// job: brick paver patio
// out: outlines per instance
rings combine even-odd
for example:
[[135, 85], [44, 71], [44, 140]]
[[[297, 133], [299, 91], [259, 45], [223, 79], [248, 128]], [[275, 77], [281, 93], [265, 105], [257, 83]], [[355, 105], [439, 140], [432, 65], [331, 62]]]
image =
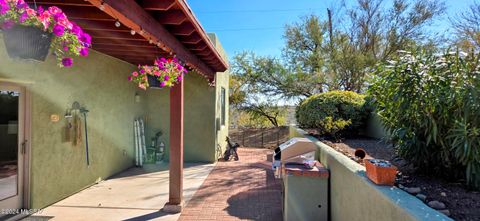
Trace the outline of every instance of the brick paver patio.
[[270, 151], [266, 149], [248, 148], [240, 148], [238, 152], [240, 159], [239, 161], [219, 162], [189, 202], [182, 212], [179, 220], [270, 220], [275, 221], [282, 220], [281, 201], [281, 184], [279, 180], [275, 180], [271, 165], [266, 156]]

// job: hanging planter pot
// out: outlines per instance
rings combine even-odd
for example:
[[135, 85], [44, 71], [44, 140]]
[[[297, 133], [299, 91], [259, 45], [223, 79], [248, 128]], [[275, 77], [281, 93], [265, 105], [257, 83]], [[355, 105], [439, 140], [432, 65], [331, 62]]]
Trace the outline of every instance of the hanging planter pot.
[[148, 83], [149, 87], [154, 88], [163, 88], [161, 87], [161, 83], [157, 78], [157, 77], [151, 75], [147, 75], [148, 81]]
[[11, 58], [30, 59], [40, 61], [44, 61], [48, 55], [52, 40], [52, 34], [45, 32], [38, 27], [30, 26], [15, 25], [12, 28], [3, 30], [4, 42], [6, 47], [7, 53]]
[[138, 66], [139, 70], [133, 72], [129, 77], [128, 75], [128, 80], [133, 82], [138, 85], [138, 87], [145, 90], [150, 87], [153, 88], [169, 88], [173, 87], [176, 83], [181, 82], [185, 73], [187, 73], [186, 68], [182, 66], [176, 58], [170, 59], [161, 58], [155, 60], [153, 66], [143, 65]]

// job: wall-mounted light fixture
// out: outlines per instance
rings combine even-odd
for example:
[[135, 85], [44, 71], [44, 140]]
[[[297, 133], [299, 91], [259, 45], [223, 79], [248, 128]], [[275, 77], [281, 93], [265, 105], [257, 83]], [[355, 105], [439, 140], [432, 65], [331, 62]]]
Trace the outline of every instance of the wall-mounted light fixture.
[[135, 103], [140, 103], [141, 101], [141, 96], [137, 93], [139, 92], [136, 92], [134, 97]]

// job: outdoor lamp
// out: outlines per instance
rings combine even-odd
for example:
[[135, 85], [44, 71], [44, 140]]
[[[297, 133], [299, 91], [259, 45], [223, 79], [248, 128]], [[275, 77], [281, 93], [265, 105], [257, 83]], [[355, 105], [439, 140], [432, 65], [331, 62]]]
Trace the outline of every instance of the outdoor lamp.
[[134, 99], [136, 103], [140, 103], [141, 102], [141, 98], [139, 94], [137, 93], [135, 93]]
[[162, 142], [160, 142], [159, 147], [159, 152], [162, 153], [164, 152], [165, 144]]

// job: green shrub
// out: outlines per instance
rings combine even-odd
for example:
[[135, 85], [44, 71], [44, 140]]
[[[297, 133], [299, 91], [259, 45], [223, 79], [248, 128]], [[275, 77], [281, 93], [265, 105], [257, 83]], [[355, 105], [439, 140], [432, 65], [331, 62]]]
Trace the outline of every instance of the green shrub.
[[365, 101], [365, 96], [349, 91], [333, 91], [314, 95], [304, 100], [297, 108], [296, 115], [297, 121], [302, 128], [314, 128], [318, 130], [321, 135], [329, 135], [336, 138], [348, 131], [355, 134], [357, 130], [364, 126], [365, 120], [368, 114], [364, 107]]
[[399, 58], [384, 65], [379, 66], [369, 91], [375, 102], [376, 108], [385, 127], [388, 131], [397, 148], [399, 154], [425, 172], [435, 172], [440, 175], [455, 178], [466, 178], [468, 184], [480, 189], [480, 75], [479, 54], [450, 53], [441, 56], [423, 53], [413, 53], [403, 52]]

